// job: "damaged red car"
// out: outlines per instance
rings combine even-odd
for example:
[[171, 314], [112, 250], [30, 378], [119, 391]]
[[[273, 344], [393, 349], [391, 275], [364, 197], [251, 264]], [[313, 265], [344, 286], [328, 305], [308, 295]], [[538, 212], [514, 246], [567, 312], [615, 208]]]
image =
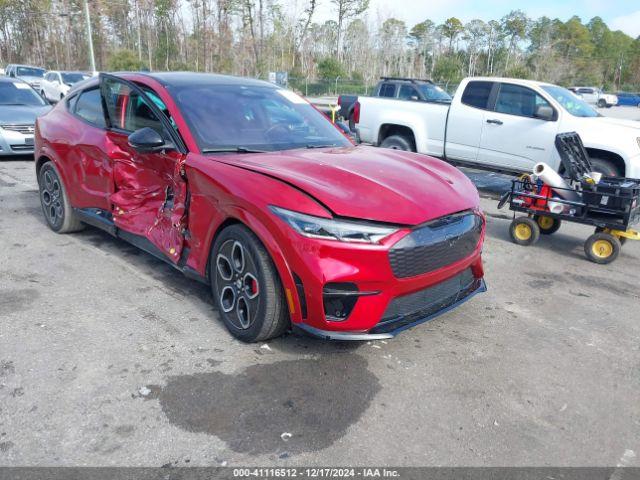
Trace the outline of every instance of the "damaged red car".
[[220, 317], [232, 335], [247, 342], [274, 338], [295, 326], [322, 338], [351, 340], [387, 338], [457, 306], [485, 289], [481, 256], [485, 224], [476, 188], [460, 171], [437, 159], [405, 152], [356, 145], [300, 96], [262, 81], [218, 75], [173, 72], [104, 74], [77, 87], [50, 112], [38, 119], [36, 133], [36, 170], [43, 212], [50, 227], [59, 234], [75, 231], [89, 224], [136, 245], [191, 277], [210, 284]]

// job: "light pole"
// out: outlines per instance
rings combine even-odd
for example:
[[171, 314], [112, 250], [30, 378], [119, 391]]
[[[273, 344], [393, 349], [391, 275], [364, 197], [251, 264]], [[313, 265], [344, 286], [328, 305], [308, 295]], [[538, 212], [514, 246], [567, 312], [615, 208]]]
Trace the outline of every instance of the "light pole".
[[94, 53], [90, 15], [88, 3], [88, 0], [84, 0], [84, 5], [86, 25], [86, 33], [88, 38], [89, 56], [90, 64], [92, 73], [96, 73], [96, 69]]

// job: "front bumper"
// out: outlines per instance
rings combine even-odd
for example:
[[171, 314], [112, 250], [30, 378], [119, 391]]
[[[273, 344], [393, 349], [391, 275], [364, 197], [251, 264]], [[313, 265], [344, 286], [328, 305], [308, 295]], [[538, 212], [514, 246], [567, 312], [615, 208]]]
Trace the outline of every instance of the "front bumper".
[[[427, 262], [431, 269], [420, 274], [400, 269], [392, 252], [395, 246], [405, 244], [404, 240], [412, 230], [401, 231], [388, 238], [380, 245], [356, 244], [305, 238], [288, 229], [290, 236], [280, 244], [288, 247], [284, 253], [288, 261], [288, 265], [296, 284], [296, 290], [286, 293], [297, 300], [294, 306], [290, 303], [293, 325], [315, 336], [341, 340], [353, 340], [391, 338], [401, 331], [431, 319], [458, 306], [476, 294], [485, 291], [481, 253], [484, 236], [484, 219], [481, 233], [476, 245], [466, 250], [463, 258], [450, 261], [446, 251], [425, 252], [423, 257], [429, 258], [434, 253], [447, 260], [439, 263]], [[344, 318], [327, 311], [333, 306], [327, 303], [327, 296], [333, 296], [338, 288], [352, 288], [350, 295], [357, 298]], [[463, 275], [465, 280], [451, 287], [451, 282]], [[394, 258], [393, 268], [390, 258]]]
[[15, 131], [5, 130], [0, 127], [0, 156], [27, 155], [32, 155], [34, 152], [34, 138], [33, 134], [27, 135]]
[[[316, 337], [328, 340], [355, 341], [366, 341], [388, 339], [392, 338], [403, 331], [433, 319], [454, 309], [461, 305], [479, 293], [486, 292], [486, 282], [482, 279], [477, 279], [472, 288], [463, 292], [451, 302], [444, 305], [440, 308], [425, 315], [415, 318], [399, 317], [395, 319], [376, 326], [369, 333], [353, 332], [336, 332], [317, 329], [305, 324], [299, 324], [296, 326], [306, 333]], [[383, 328], [384, 332], [380, 332]]]

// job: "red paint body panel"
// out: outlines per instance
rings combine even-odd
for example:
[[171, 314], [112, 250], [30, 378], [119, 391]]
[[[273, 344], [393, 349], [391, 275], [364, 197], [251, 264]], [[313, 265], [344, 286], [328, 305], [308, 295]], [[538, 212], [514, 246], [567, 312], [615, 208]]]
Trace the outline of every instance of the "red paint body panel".
[[277, 177], [298, 187], [316, 198], [339, 216], [408, 225], [416, 225], [450, 213], [474, 208], [479, 203], [477, 190], [468, 178], [457, 169], [439, 160], [420, 155], [392, 150], [361, 146], [356, 147], [316, 150], [302, 150], [238, 156], [229, 160], [223, 159], [256, 171]]
[[[271, 256], [285, 289], [295, 292], [294, 273], [303, 281], [308, 315], [302, 319], [300, 298], [293, 294], [292, 323], [303, 322], [321, 330], [366, 332], [376, 325], [391, 300], [441, 282], [468, 268], [480, 279], [483, 275], [481, 256], [484, 232], [474, 252], [466, 258], [432, 272], [408, 278], [395, 278], [388, 257], [389, 249], [415, 226], [440, 217], [465, 210], [479, 210], [479, 198], [476, 188], [459, 170], [437, 159], [409, 153], [368, 147], [354, 147], [301, 150], [268, 153], [205, 155], [200, 153], [186, 123], [168, 91], [157, 81], [144, 75], [126, 74], [123, 78], [152, 88], [166, 105], [190, 153], [140, 154], [128, 146], [126, 134], [92, 127], [69, 112], [62, 102], [39, 120], [36, 135], [36, 155], [54, 161], [58, 167], [74, 207], [103, 209], [112, 213], [115, 225], [122, 230], [148, 238], [175, 264], [187, 248], [186, 265], [202, 275], [207, 275], [211, 246], [216, 234], [226, 221], [242, 222], [258, 236]], [[400, 230], [379, 244], [359, 244], [302, 237], [269, 209], [270, 205], [325, 218], [336, 216], [400, 225]], [[359, 298], [353, 311], [345, 321], [326, 321], [323, 306], [323, 288], [327, 282], [353, 282], [362, 291], [379, 291], [377, 295]], [[174, 197], [170, 209], [166, 204], [166, 188], [172, 189]]]

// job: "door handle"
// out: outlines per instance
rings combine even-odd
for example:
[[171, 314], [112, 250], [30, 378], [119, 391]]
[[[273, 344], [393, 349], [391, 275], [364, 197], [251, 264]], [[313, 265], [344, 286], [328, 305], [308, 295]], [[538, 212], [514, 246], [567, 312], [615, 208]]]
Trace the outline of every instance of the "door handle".
[[486, 123], [498, 125], [503, 125], [503, 122], [501, 120], [495, 119], [488, 119], [487, 118]]

